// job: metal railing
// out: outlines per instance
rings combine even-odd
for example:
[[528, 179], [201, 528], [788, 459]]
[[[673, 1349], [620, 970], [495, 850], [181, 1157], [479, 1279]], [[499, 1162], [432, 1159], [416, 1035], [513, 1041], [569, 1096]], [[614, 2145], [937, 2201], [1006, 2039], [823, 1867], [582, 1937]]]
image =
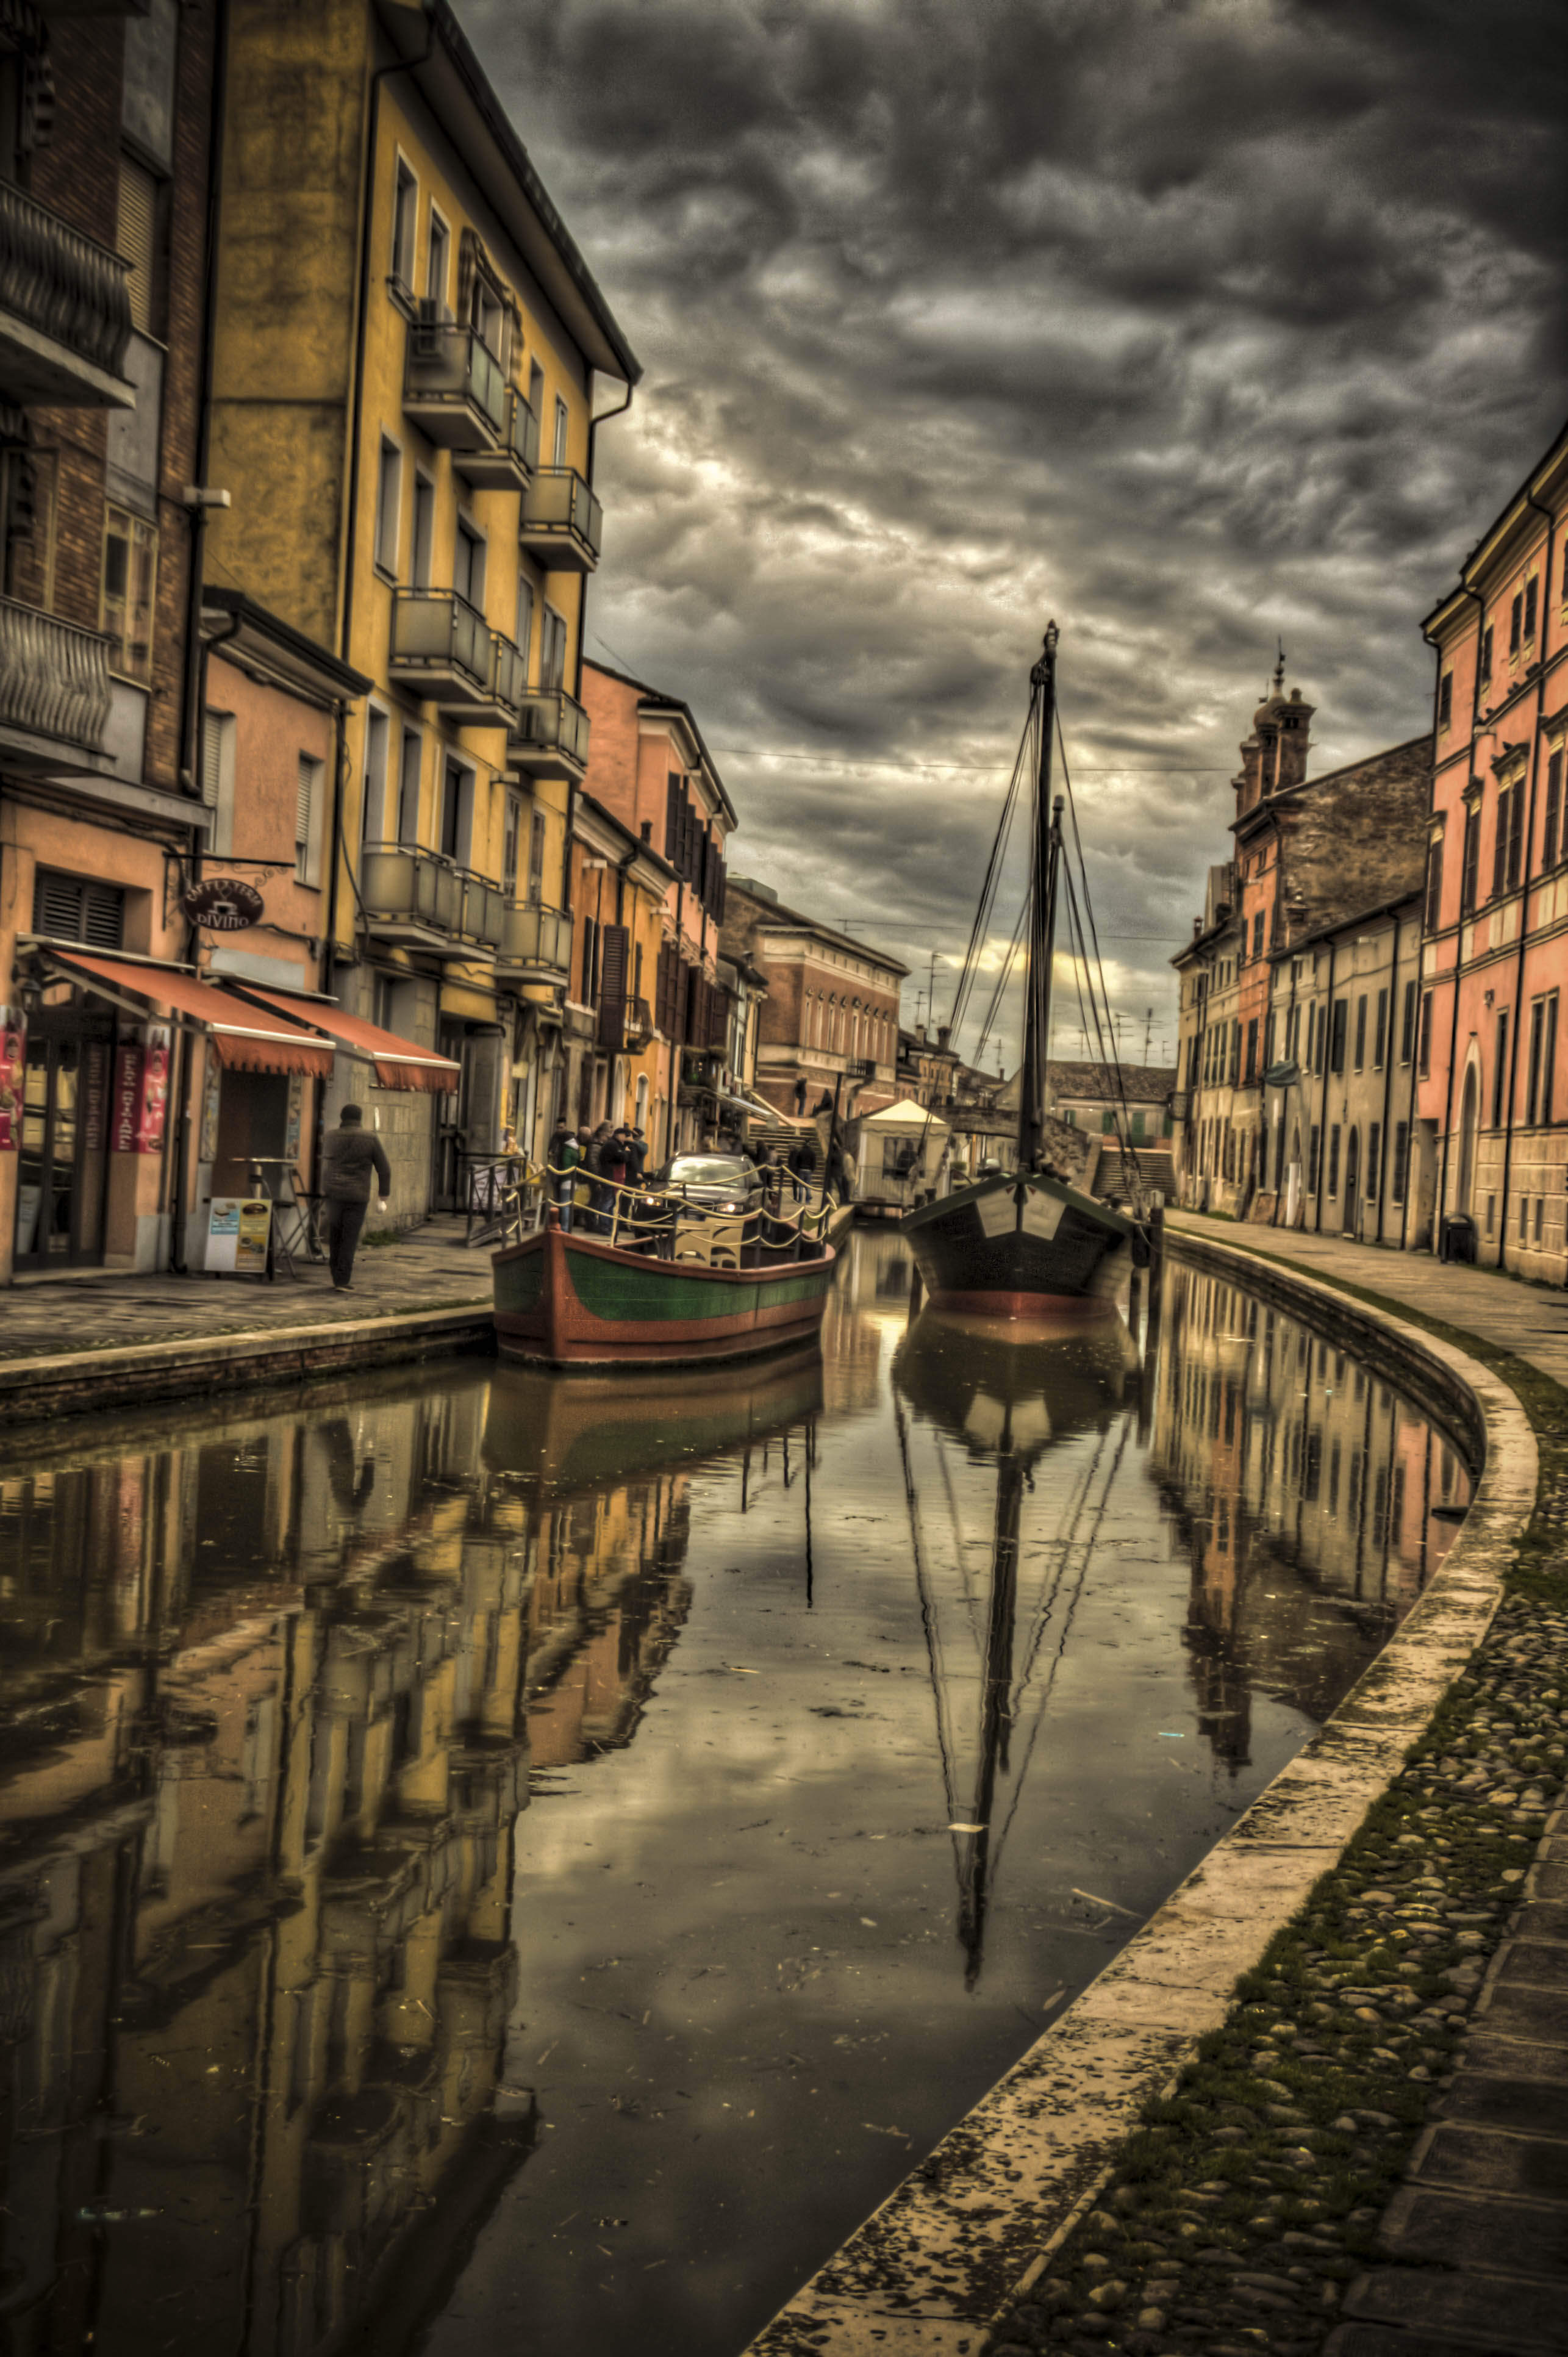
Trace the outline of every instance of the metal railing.
[[504, 965], [535, 965], [564, 974], [569, 972], [573, 934], [572, 915], [534, 900], [510, 899], [505, 902], [498, 955]]
[[392, 665], [421, 673], [461, 673], [478, 694], [490, 689], [495, 669], [494, 638], [482, 615], [454, 589], [398, 589], [393, 595], [392, 653]]
[[10, 183], [0, 183], [0, 310], [10, 313], [106, 372], [121, 377], [133, 326], [128, 283], [130, 264], [118, 254], [96, 243]]
[[523, 393], [517, 387], [509, 387], [507, 396], [507, 414], [503, 440], [521, 467], [532, 475], [537, 468], [540, 441], [540, 421]]
[[498, 887], [443, 856], [412, 845], [367, 844], [362, 854], [360, 896], [369, 923], [415, 924], [459, 942], [495, 948], [502, 940], [506, 919], [507, 899]]
[[562, 467], [539, 468], [522, 498], [521, 522], [523, 538], [537, 535], [575, 537], [596, 561], [602, 542], [603, 506], [577, 469]]
[[507, 707], [510, 714], [520, 716], [529, 693], [529, 667], [527, 655], [509, 639], [499, 632], [491, 634], [493, 644], [491, 683], [495, 702]]
[[520, 724], [513, 735], [519, 753], [557, 751], [576, 763], [587, 764], [590, 730], [589, 717], [584, 707], [564, 690], [532, 694], [523, 700]]
[[404, 403], [435, 403], [454, 407], [471, 404], [498, 440], [506, 433], [508, 389], [500, 364], [473, 328], [420, 320], [411, 326], [408, 335]]
[[0, 598], [0, 725], [101, 752], [111, 715], [112, 694], [108, 665], [109, 640], [13, 600]]

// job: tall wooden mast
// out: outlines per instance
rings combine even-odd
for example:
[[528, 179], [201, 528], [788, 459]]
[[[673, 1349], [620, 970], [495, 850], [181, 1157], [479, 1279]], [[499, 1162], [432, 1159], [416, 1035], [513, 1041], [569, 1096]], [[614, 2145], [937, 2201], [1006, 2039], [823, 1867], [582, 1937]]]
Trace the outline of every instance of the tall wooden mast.
[[1018, 1167], [1025, 1171], [1036, 1167], [1043, 1157], [1054, 936], [1061, 839], [1061, 801], [1050, 801], [1053, 742], [1056, 722], [1056, 654], [1058, 634], [1054, 619], [1047, 626], [1041, 656], [1030, 674], [1039, 732], [1038, 762], [1032, 816], [1032, 860], [1026, 985], [1026, 1022], [1017, 1136]]

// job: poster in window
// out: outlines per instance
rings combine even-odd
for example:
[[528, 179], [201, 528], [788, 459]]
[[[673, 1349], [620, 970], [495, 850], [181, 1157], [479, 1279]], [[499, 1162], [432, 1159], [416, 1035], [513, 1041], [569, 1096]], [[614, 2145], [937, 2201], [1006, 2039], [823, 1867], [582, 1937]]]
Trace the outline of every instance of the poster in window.
[[164, 1145], [171, 1056], [171, 1031], [166, 1027], [148, 1027], [143, 1056], [134, 1150], [144, 1155], [161, 1153]]
[[200, 1163], [210, 1164], [217, 1159], [221, 1088], [221, 1068], [218, 1062], [215, 1051], [209, 1046], [207, 1056], [198, 1158]]
[[26, 1056], [26, 1018], [21, 1008], [0, 1007], [0, 1151], [16, 1151], [20, 1146]]
[[284, 1156], [292, 1165], [299, 1160], [304, 1096], [304, 1075], [295, 1073], [289, 1076], [284, 1146]]

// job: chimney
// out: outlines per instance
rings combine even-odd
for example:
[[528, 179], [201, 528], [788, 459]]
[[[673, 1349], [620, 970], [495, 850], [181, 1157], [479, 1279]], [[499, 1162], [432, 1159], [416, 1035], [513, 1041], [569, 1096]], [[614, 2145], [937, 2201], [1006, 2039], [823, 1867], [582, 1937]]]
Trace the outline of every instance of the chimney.
[[942, 1026], [938, 1028], [938, 1049], [944, 1051], [947, 1048], [950, 1031], [950, 1026]]

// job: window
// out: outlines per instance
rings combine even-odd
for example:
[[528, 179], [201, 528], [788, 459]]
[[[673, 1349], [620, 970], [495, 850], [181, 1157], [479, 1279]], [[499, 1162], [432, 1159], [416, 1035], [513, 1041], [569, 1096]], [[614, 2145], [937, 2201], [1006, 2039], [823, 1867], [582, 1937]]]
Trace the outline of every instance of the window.
[[1492, 675], [1494, 634], [1492, 625], [1488, 622], [1480, 634], [1478, 666], [1479, 680], [1482, 684], [1489, 683]]
[[558, 468], [564, 468], [567, 463], [569, 416], [565, 402], [557, 395], [554, 406], [554, 412], [552, 464]]
[[1251, 956], [1255, 960], [1262, 955], [1264, 926], [1264, 913], [1261, 909], [1254, 914], [1252, 924], [1251, 947]]
[[326, 765], [321, 759], [301, 752], [298, 759], [295, 840], [295, 870], [297, 882], [315, 884], [318, 873], [315, 850]]
[[35, 871], [32, 930], [36, 932], [57, 940], [75, 942], [108, 951], [123, 947], [124, 893], [119, 887], [41, 867]]
[[1402, 1004], [1400, 1060], [1402, 1066], [1411, 1063], [1413, 1050], [1418, 997], [1418, 985], [1413, 980], [1404, 985]]
[[123, 676], [146, 684], [151, 680], [158, 535], [154, 526], [117, 507], [106, 506], [100, 627], [110, 640], [109, 668]]
[[446, 857], [463, 867], [470, 864], [473, 823], [474, 771], [464, 764], [449, 759], [445, 765], [439, 848]]
[[1430, 1077], [1434, 1005], [1434, 994], [1429, 991], [1422, 994], [1421, 1004], [1419, 1047], [1419, 1072], [1421, 1077]]
[[1391, 1200], [1395, 1204], [1402, 1204], [1405, 1199], [1406, 1178], [1408, 1158], [1409, 1125], [1402, 1121], [1395, 1127], [1390, 1192]]
[[1320, 1146], [1320, 1130], [1317, 1125], [1312, 1125], [1309, 1133], [1307, 1178], [1306, 1182], [1309, 1191], [1316, 1191], [1318, 1182]]
[[397, 841], [405, 845], [417, 845], [420, 834], [420, 802], [423, 749], [422, 736], [416, 729], [405, 728], [403, 736], [400, 761]]
[[1343, 1075], [1345, 1066], [1348, 1010], [1348, 1000], [1342, 999], [1333, 1003], [1329, 1047], [1329, 1070], [1335, 1076]]
[[134, 157], [124, 154], [120, 159], [116, 250], [129, 264], [127, 285], [133, 327], [144, 335], [157, 335], [160, 311], [158, 279], [158, 218], [160, 185], [154, 174]]
[[1437, 726], [1440, 731], [1447, 728], [1451, 722], [1453, 677], [1452, 672], [1444, 672], [1440, 678], [1438, 695]]
[[1520, 650], [1522, 639], [1522, 597], [1515, 595], [1510, 607], [1509, 655], [1516, 658]]
[[392, 225], [391, 275], [400, 287], [411, 293], [414, 283], [414, 255], [417, 185], [413, 173], [401, 158], [395, 171]]
[[1379, 1196], [1381, 1131], [1380, 1123], [1374, 1122], [1369, 1125], [1364, 1190], [1367, 1200], [1375, 1202]]
[[1493, 1233], [1496, 1222], [1497, 1199], [1495, 1194], [1488, 1194], [1486, 1201], [1485, 1232], [1488, 1237]]
[[430, 214], [426, 280], [426, 296], [440, 307], [446, 307], [449, 274], [450, 233], [446, 224], [433, 206]]
[[1340, 1143], [1340, 1125], [1337, 1124], [1331, 1125], [1329, 1131], [1326, 1186], [1326, 1193], [1330, 1199], [1337, 1197], [1338, 1186]]
[[529, 371], [528, 394], [528, 404], [536, 418], [542, 424], [544, 388], [543, 371], [538, 361], [531, 361]]
[[222, 855], [232, 851], [236, 726], [234, 715], [206, 707], [203, 713], [201, 778], [201, 800], [212, 815], [207, 844], [212, 853]]
[[542, 899], [546, 840], [546, 823], [542, 813], [534, 813], [532, 822], [528, 884], [529, 899], [536, 902]]
[[1510, 813], [1515, 791], [1506, 786], [1499, 791], [1497, 806], [1492, 884], [1492, 897], [1501, 896], [1506, 888], [1509, 840], [1510, 829]]
[[421, 588], [430, 587], [433, 576], [435, 491], [433, 481], [424, 474], [416, 472], [413, 490], [411, 569], [413, 586]]
[[386, 779], [390, 724], [387, 714], [372, 707], [367, 711], [361, 820], [361, 839], [367, 843], [378, 843], [384, 839], [386, 807]]
[[1534, 1201], [1533, 1217], [1533, 1242], [1538, 1247], [1542, 1241], [1543, 1206], [1544, 1198], [1537, 1197]]
[[1466, 803], [1463, 845], [1460, 905], [1460, 915], [1467, 915], [1473, 912], [1477, 904], [1478, 883], [1480, 814], [1478, 802]]
[[1101, 1117], [1101, 1134], [1105, 1135], [1113, 1135], [1116, 1132], [1116, 1121], [1114, 1110], [1103, 1110]]
[[1377, 1000], [1373, 1062], [1374, 1071], [1381, 1071], [1384, 1067], [1387, 1044], [1389, 1001], [1389, 993], [1386, 987], [1380, 990]]
[[1318, 1007], [1316, 1001], [1309, 1006], [1308, 1014], [1305, 1065], [1307, 1071], [1316, 1071], [1318, 1024]]
[[1536, 630], [1539, 593], [1539, 577], [1532, 577], [1526, 583], [1523, 594], [1523, 639], [1527, 642], [1534, 638]]
[[1557, 993], [1552, 993], [1532, 1001], [1528, 1060], [1526, 1126], [1533, 1127], [1551, 1120], [1552, 1069], [1555, 1059], [1557, 1018]]
[[1519, 1241], [1522, 1243], [1528, 1242], [1529, 1228], [1530, 1199], [1527, 1195], [1521, 1195], [1520, 1201], [1519, 1215]]
[[1368, 1017], [1368, 998], [1366, 993], [1358, 996], [1356, 1015], [1354, 1068], [1358, 1072], [1364, 1069]]
[[1496, 1023], [1496, 1055], [1492, 1095], [1491, 1125], [1495, 1128], [1502, 1126], [1505, 1104], [1506, 1071], [1509, 1034], [1509, 1009], [1498, 1011]]
[[1259, 1024], [1256, 1018], [1251, 1018], [1247, 1025], [1245, 1074], [1249, 1083], [1257, 1078], [1258, 1069]]
[[503, 839], [501, 877], [502, 888], [509, 897], [515, 897], [516, 892], [522, 812], [521, 802], [516, 795], [508, 794], [506, 801]]
[[1560, 745], [1549, 757], [1547, 768], [1541, 854], [1541, 866], [1550, 867], [1558, 859], [1562, 832], [1562, 802], [1563, 750]]
[[542, 692], [550, 693], [560, 689], [564, 685], [566, 651], [566, 624], [564, 617], [547, 603], [542, 606], [541, 633], [540, 682]]
[[1264, 1025], [1262, 1058], [1263, 1069], [1265, 1073], [1275, 1062], [1276, 1011], [1271, 1008]]
[[376, 973], [371, 976], [371, 1021], [382, 1030], [394, 1030], [396, 977], [387, 974]]
[[1230, 1043], [1229, 1085], [1234, 1087], [1240, 1084], [1241, 1045], [1241, 1027], [1239, 1019], [1232, 1021], [1230, 1027]]
[[1427, 856], [1425, 905], [1423, 917], [1424, 928], [1428, 933], [1435, 932], [1440, 922], [1443, 866], [1442, 845], [1440, 841], [1429, 844]]
[[378, 478], [374, 562], [382, 572], [393, 576], [397, 575], [401, 511], [402, 453], [397, 445], [385, 436], [381, 439]]
[[454, 558], [454, 587], [478, 613], [483, 614], [485, 597], [486, 545], [483, 536], [464, 519], [459, 518], [456, 524]]
[[534, 594], [531, 582], [520, 572], [518, 584], [514, 637], [514, 642], [522, 657], [527, 674], [532, 677], [531, 662], [533, 622]]

